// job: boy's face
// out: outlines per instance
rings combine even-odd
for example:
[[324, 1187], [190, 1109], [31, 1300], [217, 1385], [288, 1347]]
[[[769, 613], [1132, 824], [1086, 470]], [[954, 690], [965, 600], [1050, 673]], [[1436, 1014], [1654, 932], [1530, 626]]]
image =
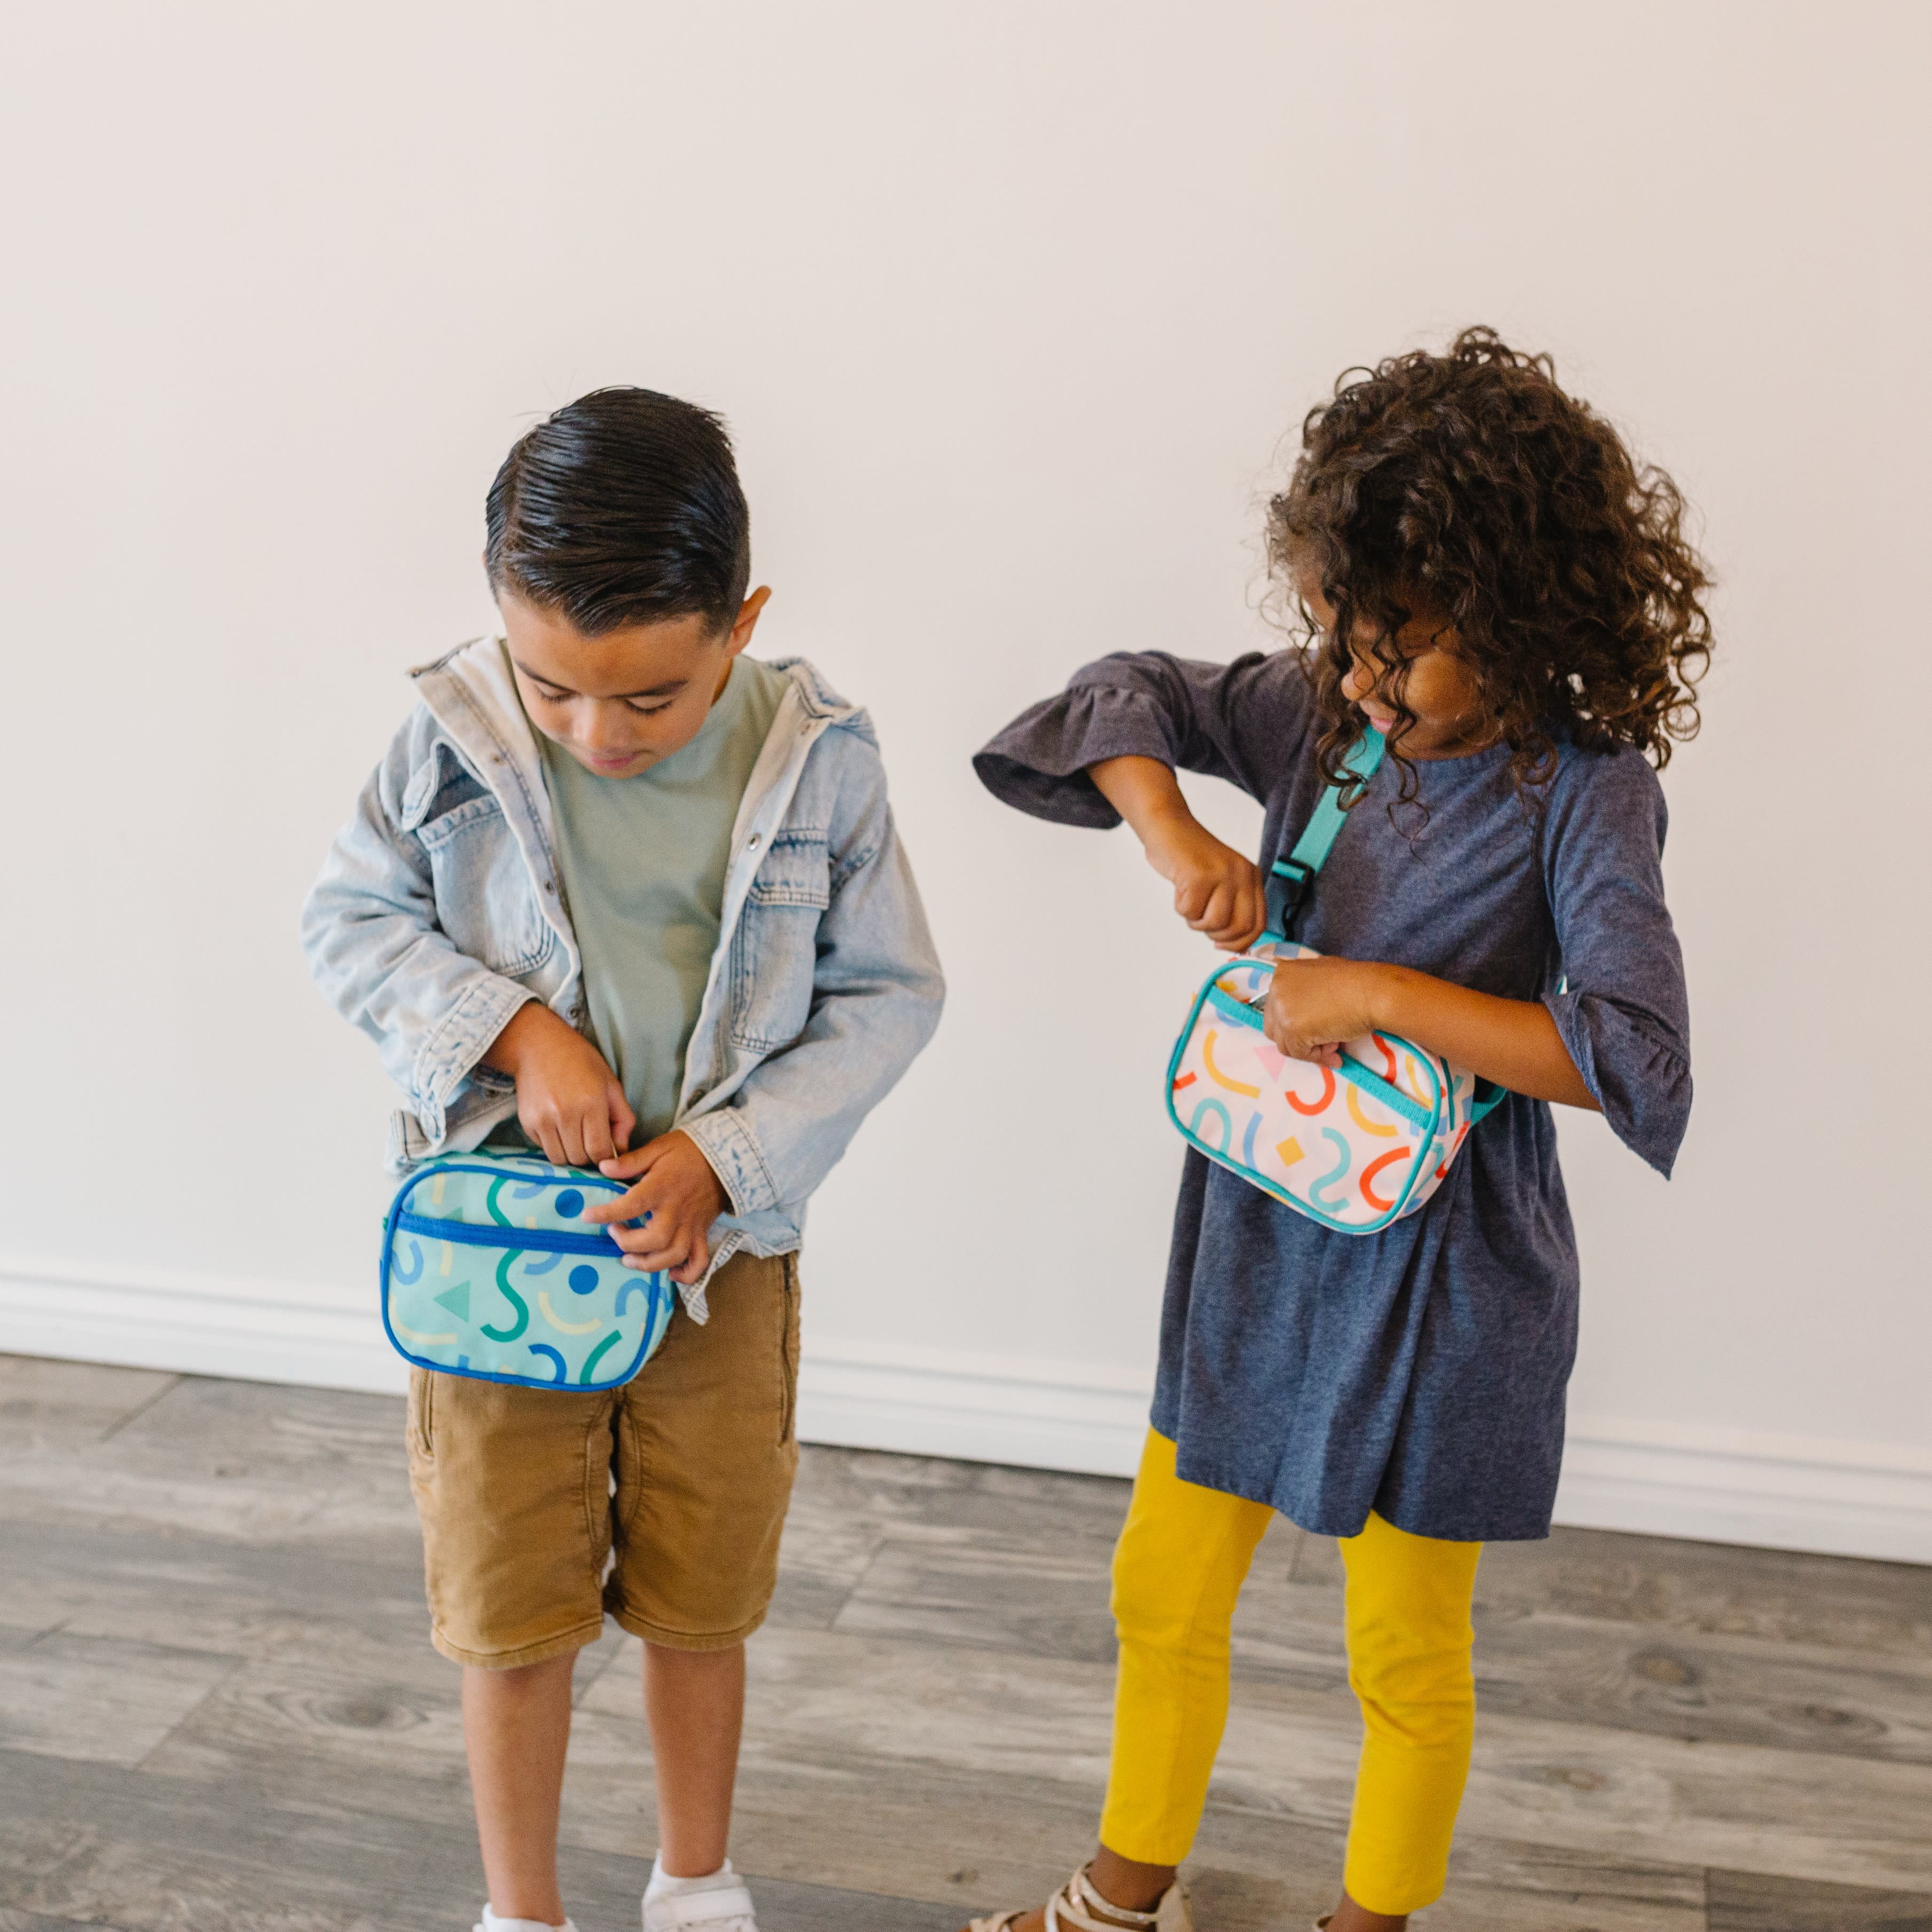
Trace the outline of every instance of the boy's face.
[[722, 631], [701, 614], [628, 626], [591, 638], [581, 634], [560, 614], [528, 602], [506, 586], [497, 596], [518, 688], [532, 724], [596, 776], [620, 778], [637, 776], [681, 749], [696, 736], [728, 678], [730, 661], [746, 648], [770, 591], [762, 586], [746, 599], [731, 627]]

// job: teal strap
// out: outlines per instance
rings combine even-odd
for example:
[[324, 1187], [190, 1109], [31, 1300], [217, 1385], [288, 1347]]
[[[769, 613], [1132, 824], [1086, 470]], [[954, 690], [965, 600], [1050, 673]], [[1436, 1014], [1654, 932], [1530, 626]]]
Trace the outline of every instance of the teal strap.
[[1479, 1089], [1486, 1087], [1490, 1089], [1486, 1094], [1477, 1100], [1471, 1109], [1470, 1124], [1472, 1127], [1509, 1097], [1509, 1090], [1492, 1082], [1479, 1082]]
[[1268, 926], [1262, 939], [1284, 939], [1288, 920], [1304, 899], [1314, 880], [1327, 860], [1347, 815], [1341, 802], [1343, 790], [1353, 782], [1365, 787], [1378, 770], [1386, 748], [1383, 734], [1371, 728], [1352, 747], [1343, 763], [1344, 784], [1325, 786], [1314, 811], [1287, 859], [1274, 862], [1267, 888]]

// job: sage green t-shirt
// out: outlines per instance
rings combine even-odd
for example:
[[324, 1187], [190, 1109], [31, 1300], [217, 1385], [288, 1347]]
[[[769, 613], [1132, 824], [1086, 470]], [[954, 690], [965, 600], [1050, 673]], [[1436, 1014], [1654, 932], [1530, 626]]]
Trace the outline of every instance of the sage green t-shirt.
[[727, 686], [689, 745], [638, 776], [609, 779], [587, 771], [562, 748], [536, 732], [555, 826], [561, 883], [582, 956], [591, 1037], [616, 1074], [638, 1119], [632, 1148], [668, 1129], [677, 1108], [685, 1059], [720, 935], [722, 893], [735, 820], [746, 788], [790, 681], [784, 673], [741, 656], [734, 661]]

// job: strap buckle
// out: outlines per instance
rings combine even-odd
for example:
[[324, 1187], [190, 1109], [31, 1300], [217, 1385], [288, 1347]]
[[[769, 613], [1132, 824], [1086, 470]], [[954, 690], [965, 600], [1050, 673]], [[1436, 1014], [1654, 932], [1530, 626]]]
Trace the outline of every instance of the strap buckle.
[[1292, 859], [1275, 860], [1265, 885], [1265, 902], [1268, 932], [1286, 936], [1289, 920], [1298, 911], [1312, 891], [1315, 876], [1314, 869]]

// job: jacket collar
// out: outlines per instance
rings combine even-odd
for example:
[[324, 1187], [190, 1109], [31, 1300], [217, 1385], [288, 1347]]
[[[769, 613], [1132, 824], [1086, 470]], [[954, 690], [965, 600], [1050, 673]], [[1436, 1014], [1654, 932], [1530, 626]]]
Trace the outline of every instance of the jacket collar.
[[[549, 842], [552, 829], [537, 746], [513, 682], [502, 638], [493, 634], [476, 638], [410, 674], [428, 710], [480, 779], [500, 794], [512, 771], [529, 796], [529, 816]], [[832, 724], [854, 723], [862, 713], [831, 689], [813, 665], [801, 657], [769, 660], [770, 668], [788, 674], [797, 696], [802, 722]]]

